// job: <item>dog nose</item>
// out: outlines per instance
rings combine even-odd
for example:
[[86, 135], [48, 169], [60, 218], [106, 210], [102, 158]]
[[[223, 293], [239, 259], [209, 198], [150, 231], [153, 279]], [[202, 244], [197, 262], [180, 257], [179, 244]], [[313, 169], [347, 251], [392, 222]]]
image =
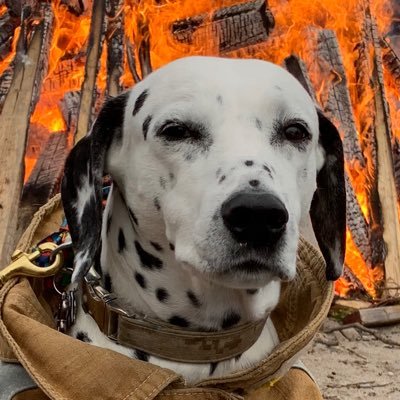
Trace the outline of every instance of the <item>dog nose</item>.
[[231, 233], [235, 240], [241, 243], [247, 243], [255, 246], [270, 245], [275, 244], [282, 235], [288, 221], [288, 213], [284, 204], [276, 196], [266, 193], [258, 193], [240, 192], [224, 202], [221, 208], [221, 212], [224, 223], [227, 228]]

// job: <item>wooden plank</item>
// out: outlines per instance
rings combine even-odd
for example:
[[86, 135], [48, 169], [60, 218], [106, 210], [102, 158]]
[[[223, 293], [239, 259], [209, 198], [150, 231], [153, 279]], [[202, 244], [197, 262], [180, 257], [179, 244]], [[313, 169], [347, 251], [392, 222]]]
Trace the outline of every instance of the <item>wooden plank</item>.
[[[370, 29], [371, 36], [374, 47], [372, 84], [374, 91], [375, 113], [375, 120], [374, 122], [377, 146], [377, 161], [378, 189], [381, 205], [381, 210], [383, 218], [383, 237], [387, 248], [387, 252], [385, 260], [385, 273], [386, 287], [396, 287], [400, 286], [400, 223], [398, 209], [391, 141], [391, 128], [389, 108], [386, 100], [382, 64], [382, 56], [375, 22], [368, 9], [367, 14], [371, 20]], [[392, 295], [392, 291], [389, 290], [385, 292], [388, 296]]]
[[67, 135], [63, 132], [58, 132], [50, 135], [45, 145], [43, 151], [40, 155], [28, 180], [24, 185], [18, 217], [18, 230], [22, 233], [29, 224], [34, 213], [52, 197], [59, 191], [65, 162], [68, 152]]
[[199, 43], [203, 44], [203, 46], [209, 42], [211, 37], [215, 37], [219, 53], [225, 53], [266, 41], [275, 23], [274, 18], [265, 0], [256, 0], [238, 4], [219, 9], [210, 17], [206, 14], [198, 15], [174, 22], [171, 27], [173, 36], [177, 41], [188, 44]]
[[85, 68], [85, 78], [82, 86], [78, 120], [77, 127], [74, 139], [75, 143], [85, 136], [89, 130], [92, 120], [92, 116], [96, 93], [96, 78], [98, 73], [104, 29], [105, 4], [105, 0], [93, 1], [92, 17], [89, 38], [89, 42], [87, 50], [87, 56]]
[[356, 323], [360, 323], [367, 327], [375, 327], [388, 325], [395, 324], [400, 322], [400, 305], [394, 305], [392, 306], [388, 306], [372, 308], [361, 309], [350, 315], [344, 319], [344, 324]]
[[0, 242], [0, 268], [7, 264], [16, 242], [17, 218], [24, 173], [24, 155], [30, 116], [32, 108], [32, 96], [35, 89], [35, 81], [40, 64], [42, 48], [42, 30], [44, 26], [42, 21], [36, 28], [24, 58], [29, 62], [20, 62], [15, 64], [14, 77], [9, 92], [5, 100], [0, 121]]
[[107, 94], [111, 96], [117, 96], [122, 90], [120, 79], [122, 75], [124, 67], [123, 63], [124, 59], [124, 17], [123, 8], [124, 4], [123, 0], [109, 0], [109, 8], [106, 13], [107, 15], [107, 63]]

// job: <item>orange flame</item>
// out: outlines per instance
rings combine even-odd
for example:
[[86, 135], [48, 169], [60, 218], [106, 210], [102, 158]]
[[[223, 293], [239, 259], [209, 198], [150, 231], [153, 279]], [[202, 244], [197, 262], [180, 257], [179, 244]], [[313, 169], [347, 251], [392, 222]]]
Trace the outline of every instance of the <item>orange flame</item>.
[[[329, 75], [317, 61], [315, 55], [315, 29], [330, 29], [336, 33], [345, 69], [358, 135], [360, 140], [373, 124], [373, 116], [368, 108], [375, 95], [369, 85], [357, 80], [355, 64], [358, 57], [357, 45], [363, 37], [362, 28], [366, 7], [370, 7], [372, 15], [376, 16], [379, 31], [381, 35], [388, 31], [392, 18], [392, 11], [389, 0], [267, 0], [275, 20], [275, 28], [266, 42], [231, 52], [226, 56], [249, 58], [259, 58], [281, 64], [288, 55], [297, 54], [306, 64], [319, 102], [324, 103], [327, 89], [338, 77], [336, 73]], [[134, 48], [137, 71], [141, 73], [138, 57], [138, 49], [144, 39], [150, 41], [151, 66], [156, 69], [172, 60], [189, 55], [219, 55], [217, 38], [209, 34], [204, 40], [197, 31], [193, 35], [193, 43], [189, 44], [178, 42], [171, 33], [171, 24], [178, 20], [199, 15], [206, 15], [203, 25], [211, 24], [211, 16], [215, 10], [240, 3], [240, 0], [204, 0], [200, 1], [186, 0], [124, 0], [125, 35]], [[90, 11], [78, 17], [72, 14], [58, 0], [54, 0], [53, 7], [56, 22], [51, 47], [48, 75], [43, 83], [40, 100], [31, 119], [31, 129], [46, 127], [47, 132], [64, 131], [66, 127], [58, 103], [66, 91], [80, 89], [84, 75], [84, 59], [79, 55], [85, 49], [90, 27]], [[378, 288], [383, 278], [383, 270], [366, 266], [348, 230], [346, 238], [347, 245], [346, 264], [361, 283], [372, 298], [378, 296]], [[354, 165], [347, 165], [346, 169], [365, 217], [369, 221], [369, 203], [367, 195], [369, 167], [365, 169]], [[399, 84], [389, 72], [385, 70], [385, 81], [390, 107], [394, 136], [400, 140], [400, 97]], [[100, 72], [97, 78], [97, 87], [104, 92], [106, 85], [106, 44], [102, 51]], [[125, 56], [125, 70], [121, 79], [123, 86], [128, 87], [135, 84]], [[336, 292], [344, 297], [353, 286], [343, 278], [336, 283]], [[28, 177], [37, 154], [29, 153], [29, 142], [26, 160], [27, 166], [26, 177]], [[12, 58], [0, 62], [0, 73], [6, 68]], [[13, 46], [14, 52], [17, 37], [17, 31], [14, 36]], [[366, 152], [365, 156], [370, 159], [371, 155]]]

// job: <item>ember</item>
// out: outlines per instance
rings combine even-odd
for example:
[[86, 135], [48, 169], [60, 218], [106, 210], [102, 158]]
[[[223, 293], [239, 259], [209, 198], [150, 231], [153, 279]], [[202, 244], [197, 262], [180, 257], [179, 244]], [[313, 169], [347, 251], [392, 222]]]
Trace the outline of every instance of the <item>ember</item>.
[[[43, 34], [47, 39], [39, 58], [42, 69], [36, 80], [30, 105], [31, 112], [25, 157], [25, 187], [21, 208], [27, 222], [35, 209], [57, 190], [63, 163], [67, 152], [74, 142], [84, 135], [93, 120], [97, 107], [105, 95], [115, 95], [125, 88], [133, 85], [153, 70], [177, 58], [189, 55], [221, 55], [229, 57], [260, 58], [283, 65], [298, 78], [338, 127], [342, 135], [345, 150], [348, 211], [346, 269], [343, 277], [336, 284], [336, 292], [342, 296], [362, 293], [372, 298], [380, 297], [384, 286], [398, 286], [400, 282], [400, 224], [398, 212], [398, 200], [400, 193], [400, 59], [388, 33], [392, 22], [391, 0], [267, 0], [206, 0], [197, 2], [189, 0], [111, 0], [107, 1], [55, 0], [49, 4], [43, 1], [31, 1], [20, 9], [0, 0], [0, 111], [5, 101], [21, 55], [32, 46], [30, 29], [44, 23]], [[46, 187], [45, 196], [31, 198], [38, 190], [38, 182]], [[51, 169], [47, 160], [51, 160], [58, 165]]]

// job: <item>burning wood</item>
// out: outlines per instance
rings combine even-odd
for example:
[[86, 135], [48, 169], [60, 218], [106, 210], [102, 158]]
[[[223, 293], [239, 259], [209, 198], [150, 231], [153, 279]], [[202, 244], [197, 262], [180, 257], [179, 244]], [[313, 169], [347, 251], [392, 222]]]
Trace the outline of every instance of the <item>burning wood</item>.
[[220, 53], [225, 53], [265, 41], [268, 37], [270, 32], [274, 26], [274, 19], [271, 11], [267, 8], [267, 4], [265, 0], [258, 0], [235, 5], [218, 10], [211, 16], [204, 14], [177, 21], [172, 26], [172, 32], [176, 40], [183, 43], [191, 44], [195, 41], [203, 43], [208, 43], [210, 39], [217, 38], [218, 48]]
[[13, 39], [13, 35], [15, 30], [20, 23], [20, 18], [12, 15], [8, 11], [0, 17], [0, 61], [2, 61], [5, 57], [11, 50], [11, 46]]
[[91, 25], [85, 70], [85, 78], [82, 86], [80, 107], [76, 132], [75, 137], [75, 142], [81, 139], [89, 131], [92, 120], [92, 114], [96, 93], [95, 87], [97, 74], [99, 69], [99, 58], [100, 58], [102, 42], [104, 37], [104, 30], [105, 2], [101, 1], [93, 1], [93, 7]]
[[377, 173], [379, 198], [381, 203], [381, 210], [383, 218], [383, 237], [387, 246], [387, 253], [385, 259], [385, 276], [387, 282], [400, 282], [400, 224], [398, 210], [396, 187], [394, 177], [394, 170], [392, 157], [391, 138], [391, 127], [389, 109], [385, 94], [384, 82], [382, 64], [382, 56], [375, 22], [368, 9], [366, 15], [367, 26], [370, 34], [371, 42], [374, 50], [372, 54], [373, 66], [372, 84], [374, 89], [375, 115], [374, 123], [376, 136], [377, 148], [377, 160], [378, 164]]
[[400, 87], [400, 59], [390, 44], [386, 39], [382, 39], [380, 42], [382, 48], [382, 52], [383, 56], [382, 56], [385, 67], [389, 70], [393, 77], [396, 84]]
[[[40, 78], [42, 73], [41, 69], [46, 62], [46, 51], [50, 33], [49, 12], [50, 6], [45, 3], [41, 3], [42, 18], [34, 25], [28, 50], [23, 54], [19, 53], [20, 60], [24, 57], [32, 62], [19, 62], [14, 65], [14, 75], [9, 94], [5, 100], [1, 116], [0, 129], [0, 141], [2, 145], [0, 149], [0, 159], [2, 164], [0, 170], [0, 185], [2, 189], [0, 193], [0, 265], [6, 264], [13, 249], [16, 238], [18, 207], [23, 180], [24, 156], [29, 117], [36, 100], [35, 95], [38, 91], [38, 86], [41, 82]], [[21, 41], [27, 39], [21, 35]], [[47, 21], [42, 17], [46, 15]]]
[[59, 190], [65, 162], [68, 152], [67, 137], [64, 132], [51, 134], [44, 146], [44, 150], [40, 155], [30, 176], [24, 187], [21, 201], [18, 221], [19, 227], [19, 231], [23, 232], [29, 224], [33, 214], [50, 198], [56, 194]]
[[110, 0], [109, 7], [106, 11], [108, 24], [107, 35], [107, 93], [112, 96], [114, 96], [121, 92], [122, 88], [120, 80], [123, 72], [124, 48], [124, 30], [123, 7], [123, 0]]
[[345, 158], [348, 163], [356, 168], [361, 168], [365, 166], [365, 161], [363, 156], [358, 138], [348, 87], [348, 83], [339, 48], [339, 45], [335, 33], [329, 30], [321, 30], [317, 32], [317, 52], [318, 62], [320, 63], [321, 75], [325, 74], [329, 72], [330, 78], [326, 84], [322, 106], [327, 114], [333, 121], [337, 122], [339, 131], [343, 133], [343, 142]]

